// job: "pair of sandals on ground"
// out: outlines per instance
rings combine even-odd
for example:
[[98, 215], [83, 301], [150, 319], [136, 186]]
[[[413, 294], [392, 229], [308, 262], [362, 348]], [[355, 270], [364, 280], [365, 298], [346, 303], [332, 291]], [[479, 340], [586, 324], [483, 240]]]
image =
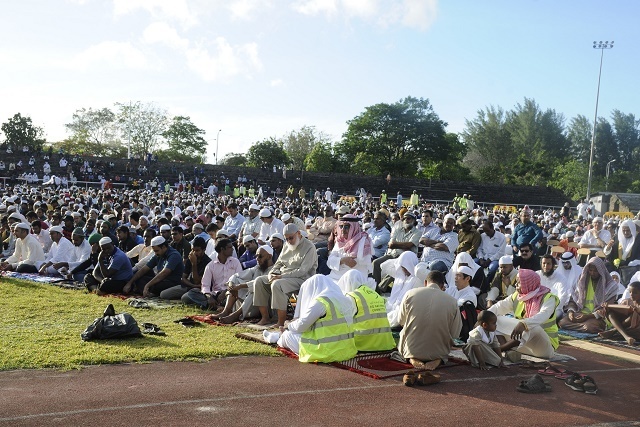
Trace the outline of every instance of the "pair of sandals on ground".
[[590, 394], [596, 394], [598, 389], [594, 379], [589, 376], [554, 367], [549, 364], [543, 369], [540, 369], [537, 374], [527, 380], [523, 380], [516, 389], [520, 392], [533, 394], [538, 393], [550, 392], [552, 388], [550, 383], [544, 381], [542, 375], [551, 376], [564, 381], [567, 386], [573, 390]]

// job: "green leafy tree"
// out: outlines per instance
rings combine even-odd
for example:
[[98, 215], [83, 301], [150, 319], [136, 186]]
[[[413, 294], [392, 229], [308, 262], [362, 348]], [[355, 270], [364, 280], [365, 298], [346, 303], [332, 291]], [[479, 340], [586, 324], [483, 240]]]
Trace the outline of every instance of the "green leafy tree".
[[31, 151], [40, 151], [44, 145], [45, 141], [42, 128], [33, 125], [31, 117], [25, 116], [23, 117], [19, 112], [0, 126], [0, 128], [5, 137], [5, 144], [11, 146], [15, 149], [22, 149], [23, 145], [29, 147]]
[[606, 165], [609, 161], [620, 158], [615, 137], [611, 124], [605, 118], [599, 118], [597, 127], [596, 128], [596, 140], [594, 148], [594, 158], [593, 173], [601, 177], [604, 177], [606, 170]]
[[447, 143], [451, 148], [451, 156], [449, 160], [445, 161], [431, 161], [421, 162], [418, 166], [418, 176], [423, 178], [440, 180], [463, 181], [467, 181], [471, 179], [471, 170], [463, 164], [463, 160], [467, 152], [467, 148], [460, 140], [458, 134], [448, 132], [445, 136]]
[[587, 163], [589, 162], [591, 141], [592, 141], [592, 125], [588, 119], [583, 115], [578, 115], [570, 121], [567, 131], [567, 135], [570, 145], [570, 155], [572, 159], [578, 160]]
[[242, 166], [247, 166], [247, 159], [245, 154], [240, 153], [228, 153], [221, 161], [221, 165], [241, 167]]
[[503, 109], [499, 107], [490, 106], [478, 112], [477, 118], [470, 120], [466, 120], [466, 126], [461, 135], [467, 150], [466, 159], [473, 175], [483, 181], [504, 182], [513, 162], [517, 159], [517, 154], [512, 143], [510, 133], [507, 127], [507, 116]]
[[306, 126], [306, 125], [298, 130], [295, 130], [286, 135], [282, 139], [283, 147], [291, 161], [291, 165], [294, 170], [302, 170], [305, 165], [305, 161], [307, 157], [312, 151], [316, 144], [329, 141], [328, 136], [322, 132], [318, 132], [314, 126]]
[[133, 104], [116, 103], [117, 108], [118, 106], [117, 120], [119, 124], [123, 141], [131, 140], [131, 155], [139, 155], [142, 159], [149, 152], [154, 152], [160, 145], [161, 139], [163, 134], [167, 129], [169, 125], [166, 111], [157, 107], [152, 104], [144, 104], [139, 101]]
[[172, 120], [167, 130], [162, 133], [168, 144], [168, 148], [163, 154], [167, 156], [170, 160], [172, 159], [191, 162], [203, 163], [206, 154], [207, 142], [203, 137], [206, 132], [192, 123], [190, 117], [180, 116], [175, 116]]
[[308, 155], [305, 161], [305, 169], [314, 172], [329, 172], [333, 171], [334, 161], [331, 145], [325, 142], [320, 142], [316, 144]]
[[556, 188], [564, 192], [568, 196], [575, 200], [584, 198], [587, 190], [588, 170], [588, 163], [573, 159], [563, 164], [557, 165], [554, 169], [552, 176], [548, 183], [552, 187]]
[[437, 115], [427, 99], [408, 97], [393, 104], [380, 103], [366, 108], [364, 112], [348, 122], [348, 128], [339, 144], [335, 148], [339, 161], [349, 166], [352, 172], [375, 174], [382, 174], [388, 172], [395, 176], [416, 176], [418, 162], [429, 160], [444, 160], [450, 157], [451, 149], [447, 144], [445, 137], [445, 124]]
[[617, 144], [617, 150], [619, 154], [619, 164], [617, 167], [627, 171], [637, 170], [637, 165], [638, 157], [634, 158], [634, 153], [637, 153], [640, 146], [640, 129], [639, 131], [640, 120], [636, 120], [634, 114], [625, 114], [616, 109], [612, 114], [612, 120], [615, 137]]
[[283, 148], [282, 143], [272, 137], [259, 142], [254, 143], [247, 152], [247, 160], [248, 166], [269, 168], [275, 165], [278, 166], [286, 165], [290, 164], [290, 160]]
[[119, 151], [120, 142], [117, 136], [118, 131], [117, 127], [116, 116], [110, 109], [104, 108], [96, 110], [83, 108], [76, 110], [72, 117], [72, 122], [64, 125], [71, 134], [68, 142], [73, 142], [70, 152], [82, 154], [87, 153], [91, 153], [95, 155], [110, 155], [114, 152]]

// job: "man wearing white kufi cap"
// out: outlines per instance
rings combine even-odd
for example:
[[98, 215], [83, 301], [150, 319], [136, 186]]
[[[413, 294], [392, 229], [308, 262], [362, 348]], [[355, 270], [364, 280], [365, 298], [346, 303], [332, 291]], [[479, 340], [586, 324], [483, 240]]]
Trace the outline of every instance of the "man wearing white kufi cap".
[[94, 291], [99, 295], [103, 295], [111, 293], [121, 293], [127, 281], [133, 276], [131, 264], [126, 254], [115, 245], [110, 237], [102, 237], [99, 241], [100, 251], [97, 264], [92, 273], [86, 275], [84, 281], [85, 285], [89, 291]]
[[[127, 283], [123, 290], [126, 293], [132, 292], [143, 295], [144, 297], [157, 296], [163, 291], [181, 284], [184, 265], [182, 257], [178, 251], [169, 246], [169, 242], [163, 236], [156, 236], [151, 241], [151, 245], [154, 255], [147, 264], [137, 271]], [[157, 274], [152, 273], [157, 269]]]
[[36, 263], [44, 260], [45, 256], [43, 249], [38, 241], [30, 232], [30, 225], [24, 222], [14, 224], [14, 234], [16, 237], [15, 250], [12, 255], [7, 258], [4, 262], [0, 263], [0, 271], [13, 271], [29, 273], [37, 273]]
[[245, 220], [242, 226], [239, 237], [240, 241], [246, 236], [252, 236], [256, 239], [258, 237], [262, 223], [262, 222], [259, 216], [260, 207], [257, 205], [252, 203], [249, 207], [249, 216], [244, 218]]
[[49, 274], [54, 275], [61, 275], [55, 267], [59, 263], [67, 263], [71, 261], [74, 250], [74, 246], [68, 239], [63, 236], [63, 228], [60, 226], [53, 226], [48, 230], [53, 243], [49, 251], [45, 256], [45, 260], [36, 263], [35, 265], [41, 275]]
[[255, 287], [254, 304], [259, 307], [262, 317], [259, 324], [265, 325], [270, 323], [269, 308], [277, 311], [277, 326], [284, 326], [289, 295], [299, 290], [303, 282], [314, 274], [318, 265], [318, 259], [314, 245], [307, 239], [302, 237], [298, 228], [295, 224], [288, 224], [284, 229], [284, 236], [286, 240], [285, 248], [276, 262], [272, 271], [267, 275], [255, 279]]
[[518, 270], [513, 267], [513, 255], [503, 255], [499, 261], [499, 270], [491, 283], [491, 287], [488, 292], [486, 298], [486, 306], [489, 307], [496, 302], [505, 298], [513, 294], [516, 290], [517, 274]]
[[283, 233], [284, 223], [279, 219], [274, 216], [270, 209], [264, 207], [259, 213], [260, 218], [262, 222], [260, 229], [259, 235], [257, 238], [259, 244], [263, 245], [267, 243], [272, 235], [276, 233]]
[[231, 276], [228, 282], [227, 300], [224, 309], [220, 314], [211, 316], [216, 320], [228, 324], [245, 319], [258, 316], [260, 313], [257, 307], [253, 305], [254, 287], [254, 280], [259, 277], [269, 273], [273, 266], [273, 250], [270, 246], [264, 245], [257, 248], [257, 260], [258, 264], [251, 268], [235, 274]]

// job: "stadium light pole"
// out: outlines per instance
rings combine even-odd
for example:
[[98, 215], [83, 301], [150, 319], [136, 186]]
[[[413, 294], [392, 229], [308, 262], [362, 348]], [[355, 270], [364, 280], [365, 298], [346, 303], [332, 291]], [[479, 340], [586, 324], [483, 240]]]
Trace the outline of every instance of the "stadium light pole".
[[221, 129], [220, 129], [217, 134], [216, 141], [216, 151], [215, 155], [216, 159], [216, 167], [218, 164], [218, 149], [219, 135], [221, 131]]
[[599, 98], [599, 94], [604, 50], [613, 48], [614, 41], [608, 42], [610, 41], [601, 42], [603, 41], [598, 42], [594, 41], [593, 44], [593, 49], [601, 49], [601, 57], [598, 82], [595, 113], [594, 120], [592, 139], [590, 151], [590, 156], [588, 176], [587, 195], [587, 200], [589, 201], [591, 193], [592, 171], [593, 164], [594, 150], [596, 138], [597, 115]]
[[610, 171], [610, 167], [611, 163], [615, 162], [616, 160], [615, 158], [607, 163], [606, 170], [606, 191], [608, 191], [608, 187]]

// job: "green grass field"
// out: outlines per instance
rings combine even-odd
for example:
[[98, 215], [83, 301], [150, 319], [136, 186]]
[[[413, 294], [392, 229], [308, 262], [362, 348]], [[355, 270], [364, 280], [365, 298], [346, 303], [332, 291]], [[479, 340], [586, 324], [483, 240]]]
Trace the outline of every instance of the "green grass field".
[[[81, 291], [64, 289], [49, 285], [42, 285], [31, 282], [1, 278], [0, 283], [0, 370], [43, 368], [52, 368], [66, 370], [80, 368], [85, 365], [158, 361], [200, 361], [222, 357], [244, 355], [279, 355], [272, 347], [235, 338], [234, 334], [243, 330], [236, 327], [220, 327], [205, 325], [194, 328], [186, 328], [172, 321], [188, 315], [201, 314], [200, 310], [181, 306], [164, 309], [137, 309], [129, 306], [122, 300], [110, 297], [101, 297]], [[142, 338], [83, 342], [80, 337], [81, 332], [96, 318], [100, 317], [108, 304], [113, 304], [117, 313], [127, 312], [133, 315], [140, 326], [146, 322], [154, 323], [166, 332], [166, 336], [146, 335]]]

